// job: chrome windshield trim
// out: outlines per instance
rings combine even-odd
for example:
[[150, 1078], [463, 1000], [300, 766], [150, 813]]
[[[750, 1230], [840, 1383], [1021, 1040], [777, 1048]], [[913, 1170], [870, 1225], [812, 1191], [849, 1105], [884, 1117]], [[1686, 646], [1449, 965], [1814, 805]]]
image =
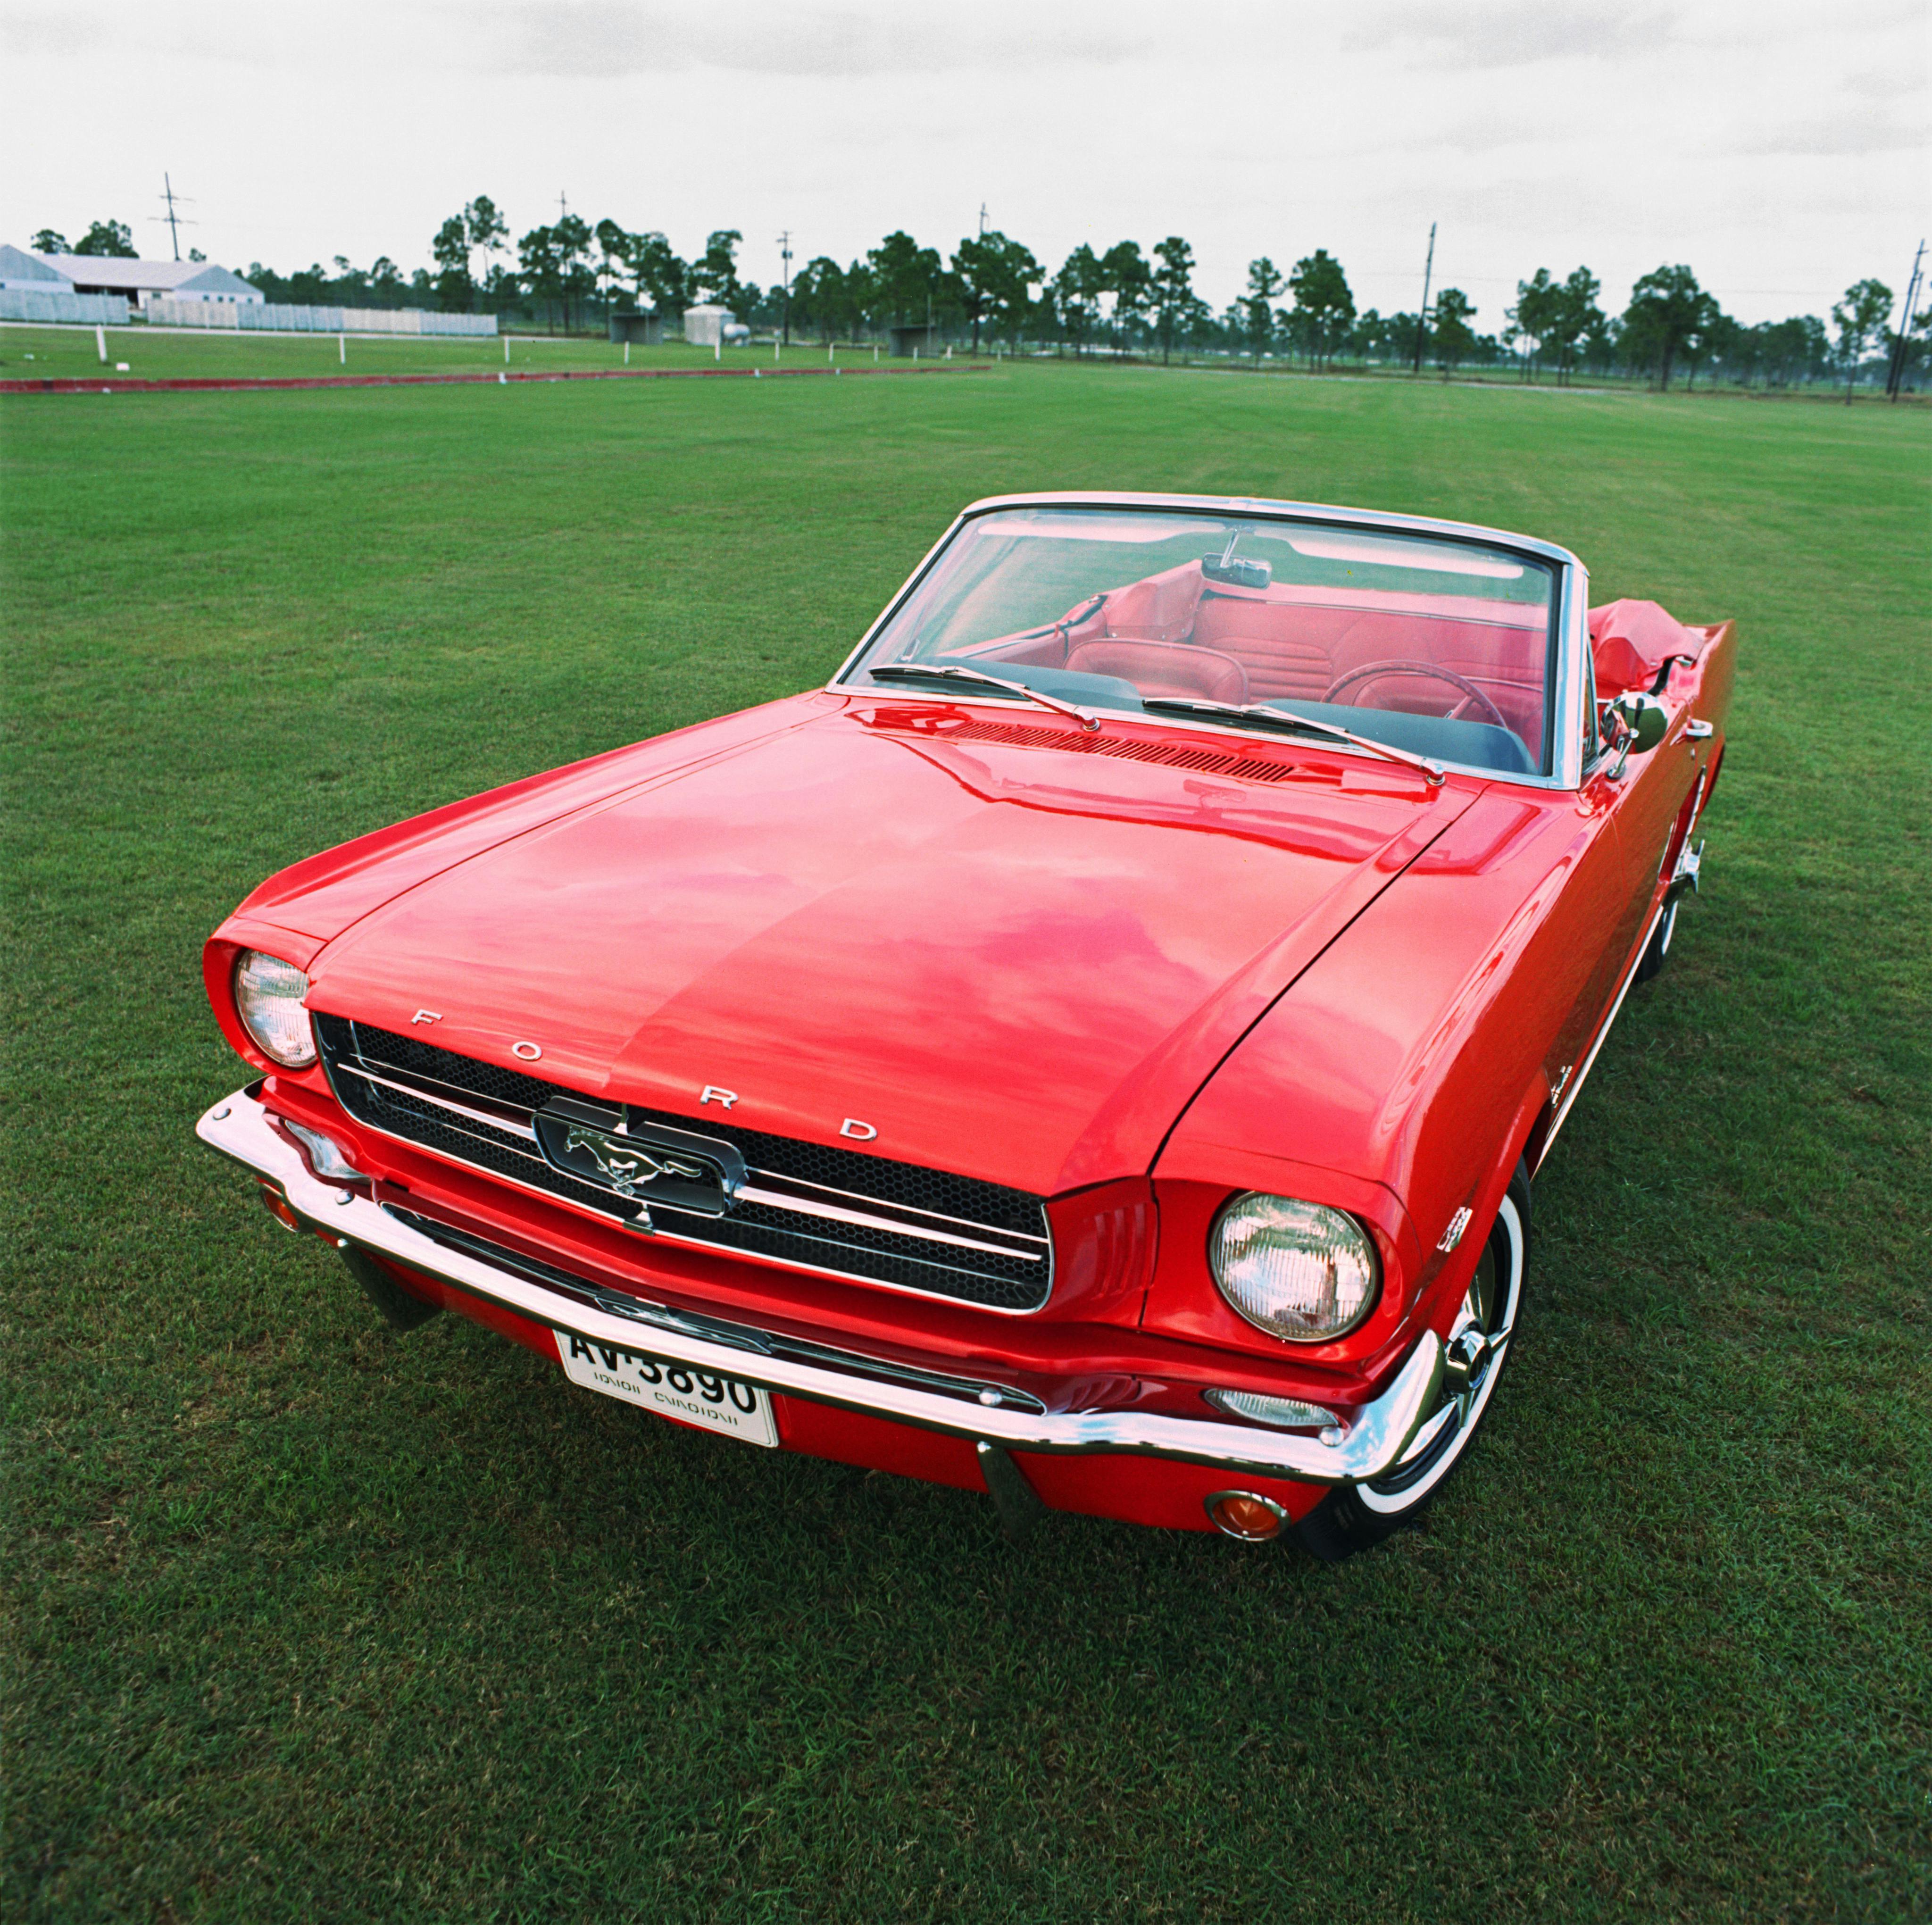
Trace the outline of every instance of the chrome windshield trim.
[[1508, 529], [1445, 518], [1274, 498], [1203, 496], [1104, 490], [1068, 490], [988, 496], [974, 501], [962, 510], [955, 523], [992, 512], [1017, 508], [1088, 507], [1165, 509], [1208, 514], [1234, 513], [1274, 520], [1294, 520], [1393, 532], [1432, 535], [1515, 549], [1559, 565], [1580, 565], [1577, 556], [1563, 547]]
[[[916, 693], [845, 679], [968, 520], [1012, 508], [1093, 508], [1155, 509], [1209, 515], [1234, 514], [1374, 532], [1411, 534], [1513, 550], [1558, 568], [1555, 687], [1546, 691], [1553, 729], [1550, 773], [1526, 775], [1444, 759], [1440, 765], [1447, 771], [1515, 786], [1550, 790], [1574, 790], [1580, 786], [1584, 663], [1587, 658], [1587, 572], [1579, 557], [1564, 547], [1508, 531], [1448, 520], [1268, 499], [1082, 491], [994, 496], [976, 500], [957, 514], [824, 685], [823, 691], [844, 697], [970, 703], [1012, 710], [1014, 701], [949, 692]], [[1108, 726], [1117, 720], [1156, 720], [1096, 701], [1093, 710]], [[1190, 722], [1175, 725], [1253, 738], [1254, 730]], [[1334, 753], [1366, 757], [1369, 753], [1336, 743]]]
[[[766, 1356], [738, 1341], [652, 1324], [650, 1344], [652, 1354], [782, 1393], [1013, 1450], [1052, 1453], [1138, 1454], [1330, 1485], [1374, 1480], [1396, 1464], [1439, 1394], [1444, 1356], [1440, 1338], [1425, 1330], [1380, 1396], [1354, 1410], [1337, 1443], [1252, 1426], [1127, 1408], [1074, 1412], [974, 1405], [922, 1384], [861, 1375], [822, 1360], [783, 1356], [779, 1339]], [[634, 1351], [641, 1324], [424, 1235], [370, 1199], [316, 1180], [293, 1144], [271, 1128], [254, 1085], [215, 1103], [196, 1124], [199, 1139], [278, 1190], [297, 1218], [339, 1247], [393, 1261], [551, 1330]]]

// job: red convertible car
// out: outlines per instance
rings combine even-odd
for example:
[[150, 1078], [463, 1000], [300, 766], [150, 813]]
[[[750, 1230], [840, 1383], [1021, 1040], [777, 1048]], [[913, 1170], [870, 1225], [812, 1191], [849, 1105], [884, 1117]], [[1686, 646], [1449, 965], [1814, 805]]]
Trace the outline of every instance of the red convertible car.
[[284, 1225], [328, 1240], [394, 1325], [454, 1309], [552, 1360], [582, 1387], [730, 1438], [988, 1492], [1011, 1533], [1054, 1508], [1348, 1555], [1416, 1516], [1464, 1456], [1496, 1393], [1525, 1302], [1532, 1189], [1630, 988], [1663, 964], [1720, 763], [1736, 652], [1731, 625], [1690, 628], [1642, 601], [1589, 608], [1585, 568], [1561, 547], [1455, 523], [1255, 499], [1084, 495], [992, 499], [964, 513], [826, 686], [538, 775], [303, 860], [258, 887], [207, 943], [205, 979], [218, 1022], [258, 1077], [202, 1116], [200, 1137], [250, 1171]]

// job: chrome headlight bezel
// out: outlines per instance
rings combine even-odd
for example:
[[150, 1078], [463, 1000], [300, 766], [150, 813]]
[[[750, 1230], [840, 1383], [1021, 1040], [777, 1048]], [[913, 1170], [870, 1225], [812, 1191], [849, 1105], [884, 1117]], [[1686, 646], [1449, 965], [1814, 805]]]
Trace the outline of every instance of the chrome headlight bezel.
[[307, 973], [284, 959], [249, 948], [238, 953], [233, 967], [232, 989], [237, 1017], [251, 1042], [270, 1061], [291, 1070], [308, 1068], [318, 1060], [313, 1027], [302, 1003], [310, 987]]
[[1374, 1311], [1382, 1293], [1383, 1265], [1368, 1227], [1346, 1213], [1324, 1204], [1268, 1192], [1247, 1191], [1231, 1197], [1216, 1215], [1208, 1240], [1209, 1270], [1222, 1299], [1248, 1324], [1282, 1342], [1306, 1345], [1330, 1344], [1360, 1327]]

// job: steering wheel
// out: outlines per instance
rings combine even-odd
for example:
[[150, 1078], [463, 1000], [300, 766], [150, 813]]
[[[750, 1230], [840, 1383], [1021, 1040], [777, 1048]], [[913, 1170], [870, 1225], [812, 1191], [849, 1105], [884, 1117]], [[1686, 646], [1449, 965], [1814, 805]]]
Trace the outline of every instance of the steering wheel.
[[1332, 703], [1340, 691], [1356, 683], [1388, 674], [1406, 674], [1434, 679], [1446, 682], [1462, 691], [1465, 697], [1444, 719], [1460, 719], [1472, 702], [1480, 703], [1496, 725], [1508, 729], [1510, 725], [1491, 699], [1473, 682], [1458, 673], [1434, 664], [1402, 658], [1366, 664], [1340, 677], [1330, 685], [1322, 700]]

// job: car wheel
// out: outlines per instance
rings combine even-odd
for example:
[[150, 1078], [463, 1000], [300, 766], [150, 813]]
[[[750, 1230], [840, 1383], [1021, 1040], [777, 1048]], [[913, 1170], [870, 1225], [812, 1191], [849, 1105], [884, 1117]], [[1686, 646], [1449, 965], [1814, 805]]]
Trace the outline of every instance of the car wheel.
[[1304, 1548], [1324, 1561], [1338, 1561], [1386, 1538], [1421, 1515], [1463, 1459], [1490, 1408], [1509, 1355], [1522, 1300], [1528, 1257], [1530, 1191], [1526, 1171], [1520, 1163], [1498, 1210], [1446, 1341], [1453, 1361], [1438, 1402], [1393, 1471], [1374, 1483], [1336, 1489], [1300, 1522], [1296, 1533]]
[[1635, 972], [1634, 981], [1640, 984], [1649, 981], [1658, 975], [1664, 967], [1682, 899], [1672, 901], [1656, 925]]

